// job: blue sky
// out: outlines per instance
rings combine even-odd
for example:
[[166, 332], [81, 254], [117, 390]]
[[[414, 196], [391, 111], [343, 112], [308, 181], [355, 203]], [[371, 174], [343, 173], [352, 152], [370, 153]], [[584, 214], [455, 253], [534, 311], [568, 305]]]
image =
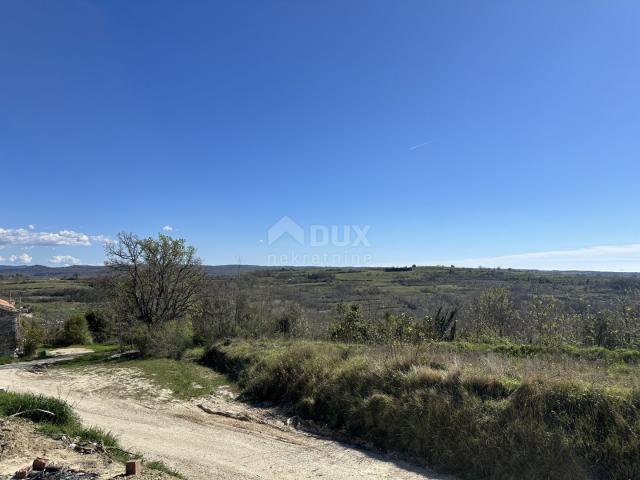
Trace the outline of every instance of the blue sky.
[[[197, 246], [205, 263], [294, 263], [400, 265], [417, 263], [559, 269], [640, 270], [640, 239], [637, 210], [640, 200], [640, 3], [632, 1], [341, 1], [29, 1], [13, 1], [0, 5], [0, 166], [3, 178], [0, 225], [0, 263], [100, 264], [105, 240], [124, 230], [153, 236], [165, 227]], [[287, 235], [270, 244], [268, 229], [286, 215], [306, 233], [301, 243]], [[366, 238], [354, 245], [358, 228]], [[345, 225], [352, 236], [344, 243]]]

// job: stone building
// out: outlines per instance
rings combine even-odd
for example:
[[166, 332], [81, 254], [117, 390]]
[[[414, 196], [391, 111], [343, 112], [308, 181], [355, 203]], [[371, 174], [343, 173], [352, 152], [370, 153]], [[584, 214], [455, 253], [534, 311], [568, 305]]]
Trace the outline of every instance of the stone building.
[[20, 338], [20, 324], [19, 320], [20, 314], [19, 310], [14, 303], [0, 299], [0, 355], [13, 355], [22, 349]]

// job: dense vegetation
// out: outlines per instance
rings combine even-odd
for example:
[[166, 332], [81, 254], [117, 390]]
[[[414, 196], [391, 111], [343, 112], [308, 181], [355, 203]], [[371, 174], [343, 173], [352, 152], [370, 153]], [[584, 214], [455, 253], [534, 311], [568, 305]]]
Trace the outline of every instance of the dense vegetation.
[[[421, 337], [415, 334], [434, 321], [440, 309], [442, 314], [455, 313], [455, 337], [477, 342], [508, 341], [541, 345], [569, 345], [637, 348], [640, 331], [640, 277], [628, 274], [588, 274], [432, 267], [417, 267], [388, 272], [383, 269], [284, 269], [260, 270], [231, 277], [208, 277], [198, 288], [198, 295], [186, 303], [188, 310], [177, 315], [188, 323], [182, 334], [193, 334], [197, 342], [205, 343], [217, 338], [242, 336], [255, 338], [265, 335], [279, 335], [314, 338], [329, 338], [344, 318], [344, 308], [357, 308], [359, 320], [369, 332], [366, 342], [379, 342], [395, 334], [381, 335], [385, 324], [398, 324], [410, 327], [402, 329], [401, 341], [415, 341]], [[91, 332], [96, 341], [112, 340], [123, 333], [118, 323], [129, 314], [121, 311], [123, 304], [113, 304], [113, 284], [104, 277], [100, 279], [37, 279], [21, 277], [0, 278], [0, 296], [18, 298], [29, 308], [34, 325], [45, 328], [45, 343], [55, 344], [66, 321], [75, 313], [88, 313]]]
[[[421, 353], [408, 349], [391, 353], [340, 344], [301, 342], [287, 344], [234, 342], [212, 346], [205, 357], [207, 363], [236, 377], [248, 398], [287, 404], [297, 414], [334, 433], [386, 450], [398, 452], [426, 464], [470, 478], [556, 478], [561, 479], [605, 478], [618, 479], [640, 478], [640, 439], [637, 434], [640, 424], [640, 392], [622, 388], [610, 389], [542, 378], [524, 380], [456, 367], [428, 350]], [[547, 365], [542, 361], [538, 368], [542, 371]]]
[[[333, 337], [340, 340], [373, 343], [396, 341], [415, 343], [427, 339], [461, 338], [476, 342], [510, 341], [520, 343], [553, 346], [566, 344], [612, 348], [637, 348], [640, 342], [640, 279], [632, 276], [591, 274], [573, 274], [427, 267], [388, 272], [381, 269], [349, 269], [262, 271], [231, 279], [210, 279], [201, 306], [201, 313], [193, 317], [196, 333], [207, 339], [240, 336], [257, 338], [263, 335], [283, 335], [322, 339]], [[446, 319], [453, 314], [451, 325]]]

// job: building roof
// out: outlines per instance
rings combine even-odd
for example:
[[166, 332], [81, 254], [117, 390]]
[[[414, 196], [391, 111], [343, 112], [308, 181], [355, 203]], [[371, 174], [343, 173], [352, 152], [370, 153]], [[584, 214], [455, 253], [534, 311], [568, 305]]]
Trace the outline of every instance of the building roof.
[[1, 299], [0, 300], [0, 309], [12, 311], [17, 311], [17, 310], [14, 304], [8, 301]]

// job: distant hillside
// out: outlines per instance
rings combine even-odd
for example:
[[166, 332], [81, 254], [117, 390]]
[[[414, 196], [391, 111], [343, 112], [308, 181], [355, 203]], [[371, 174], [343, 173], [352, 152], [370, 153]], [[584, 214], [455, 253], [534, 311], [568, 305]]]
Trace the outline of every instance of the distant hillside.
[[[26, 277], [45, 278], [90, 278], [108, 274], [109, 270], [104, 266], [79, 265], [64, 267], [52, 267], [40, 265], [18, 266], [0, 265], [0, 276], [10, 276], [21, 275]], [[240, 274], [251, 273], [259, 271], [309, 271], [336, 270], [336, 267], [282, 267], [251, 265], [205, 265], [204, 268], [207, 274], [214, 277], [226, 276], [231, 277]], [[570, 271], [544, 271], [510, 270], [514, 272], [525, 272], [545, 274], [620, 278], [640, 278], [640, 274], [628, 272]], [[458, 271], [478, 272], [483, 271], [491, 272], [495, 269], [458, 269]], [[364, 268], [355, 267], [337, 268], [341, 271], [355, 271], [364, 270]], [[378, 267], [374, 267], [369, 270], [389, 271], [393, 269]], [[510, 271], [503, 268], [502, 272]], [[496, 273], [502, 270], [496, 269]]]
[[[21, 275], [26, 277], [49, 278], [86, 278], [95, 277], [108, 274], [109, 270], [103, 266], [98, 266], [82, 265], [63, 267], [51, 267], [40, 265], [18, 266], [0, 265], [0, 275], [5, 276], [10, 276]], [[239, 274], [253, 272], [258, 270], [271, 269], [275, 268], [269, 267], [253, 265], [220, 265], [218, 266], [204, 266], [206, 273], [211, 276], [233, 276]]]
[[0, 275], [7, 276], [21, 275], [27, 277], [41, 277], [52, 278], [75, 277], [94, 277], [106, 274], [108, 270], [103, 266], [93, 266], [83, 265], [63, 267], [50, 267], [41, 265], [15, 266], [0, 265]]

